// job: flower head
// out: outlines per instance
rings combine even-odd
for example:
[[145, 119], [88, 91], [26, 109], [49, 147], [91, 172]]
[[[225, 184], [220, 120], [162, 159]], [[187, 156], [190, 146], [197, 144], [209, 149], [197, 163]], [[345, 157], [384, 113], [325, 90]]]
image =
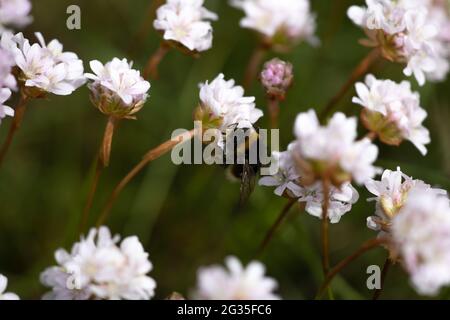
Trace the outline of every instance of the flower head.
[[223, 74], [219, 74], [213, 81], [200, 84], [200, 104], [195, 113], [194, 118], [203, 122], [205, 127], [214, 127], [224, 132], [232, 127], [241, 128], [253, 128], [253, 124], [261, 117], [263, 116], [263, 112], [255, 107], [255, 97], [244, 97], [244, 89], [240, 86], [236, 86], [234, 80], [225, 80]]
[[197, 277], [197, 287], [195, 293], [195, 297], [199, 299], [210, 300], [275, 300], [280, 298], [273, 292], [277, 287], [277, 282], [273, 279], [265, 276], [265, 268], [260, 262], [251, 262], [247, 267], [243, 267], [240, 261], [235, 257], [228, 257], [225, 262], [227, 269], [216, 265], [199, 269]]
[[85, 79], [83, 75], [83, 64], [76, 54], [71, 52], [63, 52], [63, 46], [59, 41], [53, 40], [47, 44], [40, 33], [36, 33], [39, 43], [30, 44], [29, 40], [24, 38], [22, 32], [15, 35], [8, 33], [3, 33], [1, 41], [2, 47], [12, 55], [16, 65], [20, 71], [18, 78], [20, 84], [25, 94], [31, 97], [42, 97], [47, 93], [51, 93], [59, 95], [69, 95], [84, 83]]
[[0, 125], [2, 120], [3, 119], [7, 116], [13, 117], [14, 115], [14, 110], [10, 107], [3, 104], [3, 103], [9, 99], [11, 95], [11, 91], [8, 89], [2, 88], [4, 89], [0, 89]]
[[146, 274], [152, 270], [152, 264], [137, 237], [127, 237], [119, 244], [119, 236], [112, 237], [108, 228], [102, 227], [90, 231], [87, 237], [74, 244], [70, 253], [62, 249], [56, 251], [55, 256], [58, 266], [47, 268], [41, 275], [41, 282], [45, 285], [52, 288], [52, 291], [45, 295], [43, 299], [105, 299], [148, 300], [154, 295], [155, 281]]
[[6, 288], [7, 288], [8, 280], [6, 277], [1, 274], [0, 275], [0, 300], [19, 300], [19, 298], [16, 294], [7, 292], [5, 292]]
[[[324, 195], [322, 182], [316, 182], [311, 185], [302, 185], [302, 174], [299, 167], [295, 163], [291, 148], [284, 152], [273, 152], [273, 161], [276, 162], [278, 169], [277, 173], [271, 176], [264, 176], [259, 181], [259, 185], [276, 187], [274, 193], [279, 196], [285, 196], [299, 201], [305, 203], [305, 208], [306, 212], [315, 217], [322, 218]], [[353, 204], [357, 202], [359, 195], [355, 188], [349, 182], [345, 182], [338, 188], [331, 186], [329, 192], [329, 206], [327, 216], [331, 223], [338, 223], [343, 215], [351, 210]]]
[[16, 81], [14, 76], [12, 73], [12, 69], [15, 65], [15, 62], [11, 53], [6, 50], [0, 46], [0, 88], [9, 88], [13, 90], [16, 89]]
[[441, 287], [450, 285], [450, 212], [449, 199], [436, 194], [435, 192], [425, 192], [422, 190], [415, 190], [410, 193], [406, 202], [398, 214], [394, 218], [392, 222], [392, 231], [393, 239], [404, 266], [411, 276], [411, 282], [420, 294], [429, 295], [436, 295]]
[[28, 0], [0, 0], [0, 34], [4, 32], [7, 27], [17, 27], [22, 28], [29, 24], [32, 20], [31, 16], [29, 16], [31, 9], [31, 2]]
[[375, 216], [369, 217], [367, 221], [368, 227], [377, 231], [382, 231], [382, 233], [389, 233], [390, 231], [392, 219], [399, 214], [404, 205], [409, 198], [412, 191], [427, 193], [432, 193], [438, 196], [442, 196], [446, 195], [446, 191], [434, 188], [420, 180], [411, 178], [400, 171], [398, 167], [396, 171], [386, 170], [383, 173], [380, 181], [374, 180], [370, 180], [366, 182], [366, 187], [375, 197], [368, 200], [376, 202]]
[[284, 46], [305, 39], [314, 44], [318, 42], [314, 35], [316, 27], [315, 17], [311, 12], [309, 0], [285, 0], [281, 1], [273, 0], [231, 0], [231, 4], [236, 7], [242, 9], [245, 13], [245, 17], [241, 20], [240, 25], [245, 28], [254, 29], [270, 40], [271, 44], [278, 44]]
[[402, 0], [398, 1], [388, 0], [366, 0], [366, 7], [353, 6], [349, 8], [348, 15], [353, 22], [365, 30], [369, 38], [365, 43], [370, 46], [379, 47], [384, 57], [389, 60], [405, 64], [404, 74], [408, 76], [414, 75], [420, 85], [424, 84], [426, 79], [437, 80], [444, 67], [446, 74], [449, 68], [445, 60], [449, 57], [449, 52], [442, 50], [443, 42], [439, 35], [438, 26], [433, 23], [428, 4], [423, 1]]
[[91, 91], [91, 101], [102, 113], [120, 118], [130, 118], [142, 108], [148, 97], [148, 92], [150, 88], [150, 83], [144, 80], [139, 71], [131, 68], [133, 64], [124, 59], [115, 58], [104, 65], [100, 62], [96, 60], [90, 62], [90, 66], [94, 74], [88, 73], [85, 76], [92, 81], [88, 86]]
[[217, 20], [217, 15], [203, 7], [204, 0], [168, 0], [166, 4], [162, 5], [157, 11], [157, 17], [154, 23], [155, 29], [162, 31], [164, 39], [181, 45], [191, 51], [196, 52], [206, 51], [212, 47], [213, 31], [211, 24], [208, 20]]
[[267, 94], [271, 97], [280, 99], [284, 99], [286, 92], [292, 84], [294, 75], [293, 74], [293, 68], [292, 64], [281, 60], [277, 58], [275, 58], [265, 63], [263, 70], [260, 77], [263, 85], [266, 90]]
[[378, 157], [378, 148], [368, 139], [356, 140], [357, 132], [356, 130], [357, 122], [356, 118], [347, 118], [343, 113], [336, 113], [330, 120], [327, 126], [321, 126], [315, 112], [311, 110], [306, 113], [300, 113], [297, 117], [294, 130], [297, 139], [292, 146], [292, 152], [297, 164], [301, 166], [304, 174], [310, 176], [311, 185], [316, 180], [322, 180], [325, 176], [338, 186], [344, 182], [355, 180], [358, 184], [362, 184], [367, 180], [371, 178], [379, 171], [373, 164]]
[[420, 98], [419, 94], [411, 90], [411, 84], [407, 81], [396, 83], [390, 80], [378, 80], [372, 75], [367, 75], [365, 83], [357, 83], [356, 88], [358, 96], [353, 98], [353, 102], [361, 105], [364, 109], [362, 116], [365, 126], [371, 131], [375, 133], [379, 136], [381, 141], [391, 145], [398, 145], [405, 139], [410, 140], [419, 150], [424, 155], [427, 153], [426, 144], [430, 143], [430, 137], [429, 132], [422, 124], [427, 115], [426, 111], [420, 106]]

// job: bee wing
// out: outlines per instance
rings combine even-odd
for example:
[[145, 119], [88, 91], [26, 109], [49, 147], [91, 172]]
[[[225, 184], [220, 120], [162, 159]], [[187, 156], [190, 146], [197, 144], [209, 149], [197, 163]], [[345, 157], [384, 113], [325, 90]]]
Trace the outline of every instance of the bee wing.
[[240, 188], [240, 207], [244, 206], [248, 200], [255, 187], [256, 181], [256, 174], [253, 168], [249, 165], [248, 161], [247, 160], [243, 166], [243, 169]]

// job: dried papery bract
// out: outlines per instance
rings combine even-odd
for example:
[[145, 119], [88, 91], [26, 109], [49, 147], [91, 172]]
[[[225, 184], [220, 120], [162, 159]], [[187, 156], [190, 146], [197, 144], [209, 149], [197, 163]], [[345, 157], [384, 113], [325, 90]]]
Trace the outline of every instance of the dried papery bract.
[[143, 74], [146, 79], [150, 76], [154, 79], [158, 77], [158, 67], [164, 57], [171, 48], [176, 49], [186, 54], [196, 57], [202, 52], [208, 50], [212, 47], [213, 31], [211, 21], [217, 20], [218, 16], [214, 13], [206, 9], [203, 5], [204, 0], [194, 1], [169, 0], [159, 8], [156, 13], [156, 18], [153, 23], [154, 28], [162, 34], [163, 40], [157, 50], [149, 59]]
[[30, 100], [35, 99], [44, 98], [50, 93], [58, 95], [69, 95], [86, 82], [83, 73], [83, 63], [74, 52], [63, 52], [63, 45], [55, 39], [46, 44], [41, 33], [35, 33], [39, 43], [30, 44], [30, 41], [24, 37], [22, 33], [14, 35], [8, 32], [2, 33], [1, 43], [1, 47], [14, 62], [15, 66], [13, 70], [20, 92], [20, 97], [18, 105], [16, 108], [14, 118], [7, 137], [0, 151], [0, 165], [3, 160], [12, 142], [13, 138], [23, 119], [27, 104]]
[[88, 86], [90, 90], [90, 98], [93, 104], [97, 109], [108, 117], [101, 145], [98, 152], [95, 173], [86, 204], [83, 213], [80, 226], [80, 231], [82, 231], [88, 222], [89, 214], [95, 195], [102, 170], [109, 166], [112, 141], [115, 128], [118, 122], [123, 119], [136, 119], [135, 115], [144, 105], [148, 97], [148, 92], [150, 88], [150, 83], [144, 80], [139, 71], [132, 69], [132, 64], [125, 59], [115, 58], [104, 65], [100, 62], [96, 60], [90, 62], [90, 66], [94, 74], [86, 74], [86, 77], [92, 81]]
[[293, 70], [293, 66], [291, 63], [283, 61], [277, 58], [275, 58], [267, 62], [266, 62], [261, 73], [260, 78], [261, 83], [265, 89], [268, 102], [268, 109], [271, 122], [271, 128], [278, 128], [278, 120], [280, 109], [280, 102], [284, 100], [287, 92], [293, 82], [294, 77]]
[[249, 88], [253, 82], [264, 58], [267, 52], [271, 50], [278, 52], [283, 52], [290, 51], [293, 45], [305, 40], [314, 45], [318, 44], [318, 40], [314, 35], [316, 27], [315, 16], [311, 11], [309, 0], [285, 0], [281, 1], [273, 0], [229, 0], [232, 5], [244, 11], [245, 17], [241, 19], [240, 23], [241, 27], [255, 30], [258, 34], [260, 39], [249, 61], [246, 71], [244, 81], [244, 88]]

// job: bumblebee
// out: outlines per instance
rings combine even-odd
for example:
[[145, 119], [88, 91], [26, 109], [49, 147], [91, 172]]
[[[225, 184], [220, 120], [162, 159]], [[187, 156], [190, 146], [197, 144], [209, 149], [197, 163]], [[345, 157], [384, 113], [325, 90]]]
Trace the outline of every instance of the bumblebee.
[[240, 134], [229, 134], [225, 136], [226, 144], [223, 155], [224, 157], [223, 162], [227, 172], [227, 176], [230, 180], [240, 182], [240, 192], [239, 207], [244, 207], [255, 187], [261, 166], [259, 151], [260, 146], [259, 133], [259, 128], [253, 128], [237, 129], [235, 125], [233, 132], [234, 133], [238, 132]]

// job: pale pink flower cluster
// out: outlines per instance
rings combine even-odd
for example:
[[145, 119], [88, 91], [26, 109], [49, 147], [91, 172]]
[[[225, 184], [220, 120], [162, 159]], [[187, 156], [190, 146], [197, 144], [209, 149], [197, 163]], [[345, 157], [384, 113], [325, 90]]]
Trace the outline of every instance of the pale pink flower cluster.
[[51, 93], [59, 95], [69, 95], [86, 82], [83, 73], [83, 63], [74, 52], [63, 52], [63, 46], [57, 39], [53, 40], [46, 44], [41, 33], [36, 33], [39, 43], [30, 44], [29, 40], [25, 38], [21, 32], [15, 35], [8, 33], [3, 33], [1, 41], [2, 48], [11, 54], [15, 62], [15, 65], [20, 69], [21, 73], [18, 80], [22, 83], [25, 88], [35, 89], [40, 94]]
[[308, 162], [323, 163], [328, 167], [334, 167], [341, 170], [350, 176], [356, 183], [361, 184], [374, 177], [379, 169], [373, 165], [378, 155], [378, 148], [367, 137], [357, 141], [357, 119], [353, 117], [348, 118], [342, 113], [335, 113], [326, 126], [321, 126], [314, 110], [309, 111], [298, 115], [295, 123], [294, 132], [297, 139], [291, 147], [293, 153], [298, 157]]
[[118, 117], [130, 117], [141, 109], [149, 96], [148, 92], [151, 86], [149, 82], [142, 77], [139, 71], [132, 68], [133, 64], [124, 59], [113, 58], [110, 62], [103, 64], [96, 60], [90, 61], [90, 68], [94, 72], [85, 74], [86, 78], [93, 81], [87, 85], [91, 91], [91, 99], [95, 106], [105, 114], [114, 115]]
[[92, 299], [102, 299], [115, 300], [119, 299], [134, 300], [147, 300], [153, 297], [156, 284], [154, 280], [147, 275], [153, 268], [148, 256], [138, 238], [134, 236], [123, 239], [119, 245], [120, 238], [116, 236], [112, 237], [108, 227], [101, 227], [97, 229], [92, 229], [86, 238], [82, 238], [79, 242], [75, 243], [70, 252], [60, 249], [54, 254], [58, 265], [46, 269], [41, 275], [41, 283], [53, 289], [43, 297], [46, 299], [77, 299], [81, 300]]
[[218, 16], [214, 13], [208, 10], [203, 6], [204, 0], [168, 0], [166, 4], [162, 5], [157, 11], [157, 17], [154, 23], [155, 29], [162, 31], [164, 39], [179, 43], [191, 51], [206, 51], [212, 47], [213, 31], [210, 20], [217, 20]]
[[248, 97], [244, 96], [244, 89], [240, 86], [235, 85], [235, 80], [225, 80], [224, 74], [220, 74], [211, 82], [207, 82], [200, 84], [200, 108], [207, 114], [209, 118], [218, 120], [218, 129], [225, 133], [227, 129], [238, 128], [253, 128], [254, 123], [263, 116], [263, 112], [255, 106], [255, 97]]
[[32, 8], [30, 0], [0, 0], [0, 34], [12, 27], [22, 28], [31, 23], [32, 19], [30, 15], [31, 9]]
[[16, 294], [8, 292], [5, 292], [8, 284], [8, 280], [4, 275], [0, 274], [0, 300], [19, 300], [19, 298]]
[[243, 10], [246, 16], [241, 20], [240, 25], [245, 28], [253, 29], [267, 37], [273, 39], [278, 36], [286, 39], [290, 42], [297, 42], [305, 39], [313, 44], [317, 44], [318, 40], [314, 35], [316, 27], [315, 16], [312, 14], [309, 0], [284, 0], [280, 1], [276, 0], [230, 0], [232, 5]]
[[446, 196], [438, 195], [434, 192], [425, 192], [421, 190], [414, 189], [409, 195], [404, 205], [398, 214], [393, 218], [392, 225], [392, 235], [402, 260], [403, 264], [410, 275], [412, 284], [420, 294], [427, 295], [436, 295], [442, 287], [450, 285], [450, 211], [449, 199]]
[[[443, 79], [449, 70], [448, 61], [448, 52], [444, 52], [441, 47], [442, 41], [439, 35], [439, 29], [432, 21], [431, 11], [424, 1], [416, 1], [404, 0], [400, 1], [386, 0], [366, 0], [366, 6], [362, 7], [356, 6], [349, 7], [348, 15], [354, 23], [363, 28], [367, 31], [369, 35], [374, 32], [382, 32], [384, 40], [380, 43], [376, 44], [382, 47], [388, 46], [388, 50], [384, 51], [386, 57], [391, 60], [402, 62], [406, 64], [404, 71], [405, 75], [409, 76], [414, 75], [420, 85], [423, 85], [427, 79]], [[371, 39], [379, 42], [379, 35], [371, 35]], [[394, 54], [390, 53], [395, 50]]]
[[440, 288], [450, 284], [450, 231], [450, 206], [446, 191], [434, 188], [420, 180], [414, 179], [402, 173], [398, 167], [397, 171], [385, 170], [380, 181], [370, 181], [366, 183], [366, 188], [377, 197], [368, 200], [376, 201], [376, 215], [368, 218], [368, 227], [379, 232], [379, 236], [388, 238], [393, 241], [389, 246], [392, 259], [399, 259], [410, 274], [412, 283], [420, 294], [431, 295], [437, 294]]
[[[286, 152], [274, 152], [272, 156], [278, 168], [277, 174], [270, 176], [264, 176], [259, 181], [259, 185], [266, 186], [275, 187], [274, 193], [279, 196], [286, 196], [293, 199], [298, 199], [299, 202], [304, 202], [306, 212], [315, 217], [322, 218], [322, 207], [324, 199], [323, 186], [320, 180], [311, 185], [302, 185], [302, 174], [300, 168], [296, 166], [293, 157], [292, 150], [293, 144], [291, 144]], [[329, 193], [329, 206], [327, 215], [331, 223], [338, 223], [343, 215], [351, 210], [353, 204], [358, 201], [359, 195], [356, 189], [349, 182], [345, 182], [338, 188], [331, 186]]]
[[253, 261], [248, 266], [244, 267], [240, 261], [235, 257], [231, 256], [225, 260], [226, 268], [218, 265], [200, 268], [197, 275], [197, 286], [193, 295], [195, 299], [210, 300], [277, 300], [281, 298], [274, 293], [278, 285], [276, 280], [265, 276], [265, 266], [259, 262]]
[[10, 107], [3, 104], [10, 98], [11, 94], [11, 90], [9, 89], [4, 88], [0, 88], [0, 125], [3, 119], [7, 116], [13, 117], [14, 115], [14, 110]]
[[[419, 150], [424, 155], [427, 153], [426, 144], [430, 143], [430, 135], [428, 130], [422, 125], [427, 116], [427, 112], [420, 106], [420, 94], [412, 91], [410, 82], [406, 81], [399, 83], [389, 80], [378, 80], [372, 75], [368, 75], [365, 80], [365, 83], [356, 83], [357, 97], [353, 97], [353, 102], [362, 106], [371, 112], [375, 112], [381, 114], [385, 122], [384, 127], [387, 127], [393, 124], [396, 128], [398, 132], [399, 137], [389, 137], [392, 139], [401, 140], [406, 139], [411, 141]], [[393, 130], [389, 128], [391, 135]], [[384, 128], [378, 130], [383, 131]]]
[[392, 218], [396, 216], [407, 200], [411, 191], [413, 190], [417, 190], [424, 193], [432, 193], [437, 195], [446, 196], [446, 191], [440, 189], [436, 189], [425, 183], [422, 180], [414, 179], [406, 175], [398, 167], [396, 171], [386, 170], [383, 173], [380, 181], [374, 180], [367, 181], [365, 185], [369, 192], [376, 196], [374, 198], [370, 198], [369, 201], [375, 201], [376, 205], [375, 216], [372, 216], [367, 219], [367, 224], [369, 228], [377, 231], [388, 232]]

